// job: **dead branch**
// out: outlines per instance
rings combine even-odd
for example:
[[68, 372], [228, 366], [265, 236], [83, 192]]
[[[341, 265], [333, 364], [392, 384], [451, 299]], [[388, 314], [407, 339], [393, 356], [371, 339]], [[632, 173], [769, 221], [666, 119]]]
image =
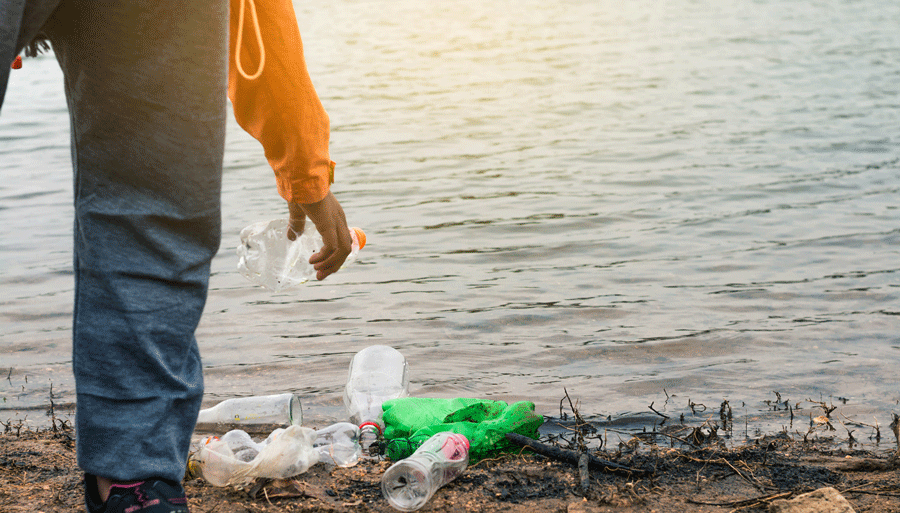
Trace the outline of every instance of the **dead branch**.
[[666, 419], [670, 419], [670, 417], [666, 415], [661, 413], [655, 409], [653, 407], [654, 402], [650, 402], [652, 403], [648, 406], [649, 409], [658, 415]]
[[793, 492], [780, 492], [755, 498], [733, 501], [716, 503], [699, 501], [689, 498], [685, 499], [690, 503], [700, 505], [723, 507], [745, 507], [769, 503], [775, 500], [789, 497], [793, 495]]
[[[537, 453], [557, 460], [566, 462], [577, 466], [581, 453], [544, 444], [528, 437], [514, 433], [507, 433], [506, 438], [510, 441], [518, 445], [530, 448]], [[590, 461], [590, 465], [594, 468], [603, 472], [631, 476], [644, 476], [652, 474], [652, 471], [625, 466], [609, 461], [600, 459], [593, 455], [588, 454]]]

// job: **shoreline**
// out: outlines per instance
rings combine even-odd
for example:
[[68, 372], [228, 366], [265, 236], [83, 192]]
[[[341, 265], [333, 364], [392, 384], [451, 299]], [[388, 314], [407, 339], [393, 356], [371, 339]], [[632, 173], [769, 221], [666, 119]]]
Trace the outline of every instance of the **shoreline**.
[[[844, 424], [837, 409], [823, 403], [823, 415], [804, 433], [785, 430], [738, 443], [729, 434], [727, 409], [698, 423], [680, 423], [674, 418], [664, 426], [653, 425], [623, 441], [612, 444], [572, 406], [555, 434], [541, 436], [541, 442], [555, 448], [586, 453], [626, 467], [648, 470], [645, 476], [591, 466], [585, 473], [578, 465], [533, 453], [526, 449], [471, 464], [457, 479], [439, 490], [421, 511], [442, 512], [482, 511], [495, 513], [536, 511], [581, 512], [764, 512], [777, 500], [786, 500], [823, 487], [833, 487], [858, 511], [900, 511], [900, 471], [898, 421], [889, 426], [870, 426], [878, 432], [877, 450], [860, 448], [863, 424]], [[288, 481], [257, 480], [249, 490], [214, 487], [197, 478], [185, 483], [191, 509], [197, 513], [281, 512], [394, 512], [381, 495], [380, 478], [390, 461], [364, 461], [351, 468], [330, 467], [320, 464]], [[56, 418], [51, 429], [34, 429], [8, 421], [0, 422], [0, 510], [11, 513], [83, 511], [82, 474], [75, 463], [73, 427], [68, 420]]]

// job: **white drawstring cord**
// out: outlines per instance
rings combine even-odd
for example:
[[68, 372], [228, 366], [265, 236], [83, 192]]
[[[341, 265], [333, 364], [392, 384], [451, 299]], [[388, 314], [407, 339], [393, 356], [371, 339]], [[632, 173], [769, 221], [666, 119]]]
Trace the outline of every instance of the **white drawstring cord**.
[[[254, 0], [240, 0], [240, 4], [238, 25], [235, 54], [235, 63], [238, 71], [246, 80], [254, 80], [260, 76], [264, 68], [265, 62], [265, 50], [263, 44], [260, 27], [255, 5]], [[255, 31], [260, 51], [260, 60], [257, 71], [252, 75], [248, 75], [244, 70], [241, 63], [241, 49], [243, 36], [244, 20], [245, 2], [249, 2]]]

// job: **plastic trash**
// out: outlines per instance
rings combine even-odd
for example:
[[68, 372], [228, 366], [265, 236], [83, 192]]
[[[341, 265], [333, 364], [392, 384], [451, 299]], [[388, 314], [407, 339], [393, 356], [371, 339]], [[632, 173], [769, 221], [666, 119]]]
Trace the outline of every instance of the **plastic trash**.
[[[256, 443], [246, 431], [237, 429], [229, 431], [220, 437], [208, 437], [197, 451], [189, 457], [187, 478], [202, 477], [215, 486], [240, 485], [256, 477], [282, 478], [304, 472], [311, 466], [319, 462], [345, 467], [352, 467], [358, 462], [361, 452], [359, 441], [359, 428], [351, 423], [341, 422], [316, 431], [302, 428], [306, 431], [290, 430], [294, 427], [274, 429], [265, 440]], [[279, 446], [277, 450], [269, 449], [272, 445]]]
[[[241, 244], [236, 248], [239, 257], [238, 270], [243, 276], [252, 282], [277, 292], [303, 284], [316, 276], [316, 271], [308, 259], [323, 246], [322, 238], [312, 222], [307, 221], [303, 233], [292, 242], [287, 236], [288, 224], [287, 218], [255, 223], [243, 229], [240, 234]], [[353, 227], [349, 229], [352, 240], [352, 251], [345, 261], [344, 265], [355, 260], [360, 249], [364, 248], [366, 241], [365, 233], [359, 228]]]
[[221, 437], [220, 440], [226, 443], [236, 459], [245, 462], [250, 462], [260, 453], [266, 444], [259, 444], [253, 441], [249, 434], [241, 430], [231, 430]]
[[317, 437], [313, 444], [314, 449], [318, 452], [320, 462], [332, 464], [342, 467], [351, 467], [357, 464], [361, 455], [360, 436], [360, 430], [356, 425], [346, 422], [340, 422], [316, 431]]
[[426, 504], [438, 489], [453, 480], [465, 470], [468, 464], [469, 441], [461, 434], [442, 432], [431, 437], [409, 457], [393, 464], [383, 475], [381, 483], [383, 494], [393, 508], [403, 511], [416, 511]]
[[272, 395], [238, 398], [226, 400], [212, 407], [200, 411], [197, 422], [199, 424], [265, 424], [298, 425], [302, 424], [302, 412], [299, 398], [295, 394], [289, 393]]
[[277, 479], [289, 478], [305, 472], [313, 465], [319, 461], [319, 452], [313, 446], [317, 433], [309, 428], [293, 425], [281, 431], [271, 438], [251, 461], [243, 461], [236, 456], [228, 442], [217, 437], [209, 437], [189, 458], [187, 474], [191, 477], [201, 477], [213, 486], [245, 486], [258, 477]]
[[361, 431], [361, 444], [365, 455], [384, 428], [382, 417], [382, 405], [384, 401], [407, 396], [409, 390], [408, 365], [404, 356], [398, 350], [382, 345], [373, 345], [362, 350], [355, 354], [350, 363], [348, 379], [345, 389], [344, 402], [351, 421], [359, 426]]
[[259, 442], [261, 446], [265, 446], [267, 445], [283, 432], [285, 431], [285, 428], [278, 428], [274, 430], [273, 430], [263, 442]]
[[439, 432], [452, 432], [464, 435], [470, 442], [470, 458], [474, 461], [495, 455], [500, 452], [519, 448], [506, 439], [506, 433], [512, 432], [535, 439], [539, 438], [538, 429], [543, 423], [543, 417], [534, 412], [535, 405], [531, 402], [523, 401], [510, 404], [500, 401], [466, 398], [447, 399], [407, 397], [385, 401], [383, 407], [385, 453], [389, 459], [398, 460], [410, 455], [427, 439]]
[[[360, 430], [356, 425], [346, 422], [339, 422], [316, 431], [316, 438], [313, 443], [313, 447], [318, 453], [320, 462], [331, 464], [343, 467], [350, 467], [358, 463], [361, 453], [361, 447], [359, 442]], [[266, 439], [258, 444], [260, 448], [264, 447], [284, 431], [283, 427], [274, 430]], [[222, 437], [224, 441], [229, 433]]]

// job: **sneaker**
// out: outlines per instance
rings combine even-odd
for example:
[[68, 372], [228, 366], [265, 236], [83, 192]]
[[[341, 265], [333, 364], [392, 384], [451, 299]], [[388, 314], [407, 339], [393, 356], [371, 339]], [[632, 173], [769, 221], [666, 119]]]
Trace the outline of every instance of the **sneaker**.
[[101, 502], [97, 488], [95, 475], [85, 474], [85, 494], [88, 513], [189, 513], [186, 496], [181, 484], [159, 479], [151, 479], [131, 484], [113, 484], [110, 489], [110, 493], [106, 502]]

